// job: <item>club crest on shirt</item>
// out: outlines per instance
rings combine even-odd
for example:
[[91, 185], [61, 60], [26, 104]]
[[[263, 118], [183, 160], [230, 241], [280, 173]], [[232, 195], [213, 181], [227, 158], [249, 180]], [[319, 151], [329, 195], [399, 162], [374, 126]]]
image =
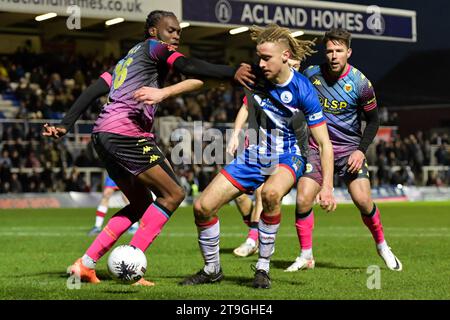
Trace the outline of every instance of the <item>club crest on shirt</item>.
[[351, 84], [345, 84], [344, 87], [344, 91], [348, 93], [351, 91], [352, 91], [353, 88]]
[[281, 96], [281, 100], [285, 103], [289, 103], [291, 102], [293, 97], [292, 93], [288, 91], [284, 91], [283, 93], [282, 91], [280, 98]]

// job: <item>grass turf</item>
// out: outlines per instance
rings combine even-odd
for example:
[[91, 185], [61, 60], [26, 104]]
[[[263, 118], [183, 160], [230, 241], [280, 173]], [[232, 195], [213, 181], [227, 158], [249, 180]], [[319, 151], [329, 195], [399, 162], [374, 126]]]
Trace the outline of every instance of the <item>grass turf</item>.
[[[387, 241], [403, 264], [404, 272], [389, 271], [377, 254], [370, 234], [363, 224], [355, 207], [351, 205], [340, 205], [335, 213], [327, 214], [318, 208], [315, 209], [314, 254], [316, 262], [316, 269], [288, 274], [282, 271], [298, 256], [299, 246], [294, 225], [294, 207], [284, 207], [281, 227], [277, 236], [276, 249], [271, 265], [272, 290], [257, 290], [252, 288], [253, 272], [249, 265], [256, 263], [256, 257], [240, 258], [232, 256], [232, 250], [244, 240], [247, 230], [234, 206], [227, 206], [221, 210], [221, 261], [225, 278], [220, 284], [191, 287], [180, 287], [177, 283], [185, 277], [198, 271], [202, 265], [191, 207], [179, 208], [161, 234], [147, 252], [148, 266], [146, 277], [158, 284], [154, 287], [140, 288], [119, 284], [110, 279], [106, 266], [106, 256], [98, 262], [97, 273], [102, 282], [98, 285], [82, 284], [80, 289], [68, 289], [65, 270], [74, 260], [82, 255], [93, 239], [86, 235], [94, 220], [95, 209], [66, 209], [0, 210], [0, 299], [183, 299], [218, 300], [222, 299], [239, 300], [275, 299], [281, 300], [330, 299], [450, 299], [450, 217], [450, 202], [434, 203], [411, 203], [379, 204]], [[367, 280], [372, 274], [367, 273], [367, 267], [377, 264], [381, 269], [381, 289], [368, 290]], [[125, 234], [116, 245], [128, 243], [132, 236]]]

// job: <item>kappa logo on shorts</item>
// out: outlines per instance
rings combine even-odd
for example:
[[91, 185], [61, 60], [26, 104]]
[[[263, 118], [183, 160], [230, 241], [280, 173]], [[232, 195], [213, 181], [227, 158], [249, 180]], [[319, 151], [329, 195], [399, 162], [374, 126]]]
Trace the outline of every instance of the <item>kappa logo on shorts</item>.
[[154, 148], [150, 146], [144, 146], [143, 149], [143, 154], [145, 154], [149, 152]]
[[152, 163], [160, 158], [160, 156], [158, 155], [151, 155], [150, 157], [150, 161], [148, 162]]
[[313, 171], [313, 167], [312, 164], [308, 163], [306, 165], [306, 171], [304, 172], [309, 173]]
[[365, 175], [370, 178], [369, 167], [367, 162], [365, 160], [364, 165], [365, 166], [367, 170], [366, 169]]

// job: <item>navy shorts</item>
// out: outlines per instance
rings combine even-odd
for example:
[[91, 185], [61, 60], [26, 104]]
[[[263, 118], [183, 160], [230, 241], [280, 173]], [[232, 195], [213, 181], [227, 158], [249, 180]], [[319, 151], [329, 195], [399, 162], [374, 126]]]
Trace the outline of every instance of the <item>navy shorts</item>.
[[[362, 167], [357, 173], [348, 173], [348, 161], [349, 155], [346, 156], [334, 158], [334, 173], [339, 175], [339, 177], [342, 177], [347, 184], [352, 181], [358, 178], [370, 178], [368, 167], [366, 160], [364, 160]], [[310, 148], [308, 157], [308, 161], [306, 165], [306, 170], [303, 176], [310, 178], [317, 182], [321, 186], [323, 181], [322, 173], [320, 155], [318, 149]]]

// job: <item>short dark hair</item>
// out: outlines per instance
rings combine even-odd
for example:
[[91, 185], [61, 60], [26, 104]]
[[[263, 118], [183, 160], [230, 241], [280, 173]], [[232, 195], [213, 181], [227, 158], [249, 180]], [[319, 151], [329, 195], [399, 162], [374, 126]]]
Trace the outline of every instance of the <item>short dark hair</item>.
[[350, 48], [351, 40], [351, 33], [346, 30], [342, 28], [333, 28], [328, 31], [325, 34], [323, 39], [323, 43], [326, 44], [328, 40], [334, 41], [338, 41], [343, 43], [349, 48]]
[[160, 10], [154, 10], [149, 13], [146, 20], [145, 28], [144, 33], [145, 31], [145, 37], [146, 39], [150, 37], [150, 35], [148, 29], [152, 27], [156, 27], [156, 26], [162, 18], [167, 17], [172, 17], [176, 18], [176, 16], [173, 12]]

